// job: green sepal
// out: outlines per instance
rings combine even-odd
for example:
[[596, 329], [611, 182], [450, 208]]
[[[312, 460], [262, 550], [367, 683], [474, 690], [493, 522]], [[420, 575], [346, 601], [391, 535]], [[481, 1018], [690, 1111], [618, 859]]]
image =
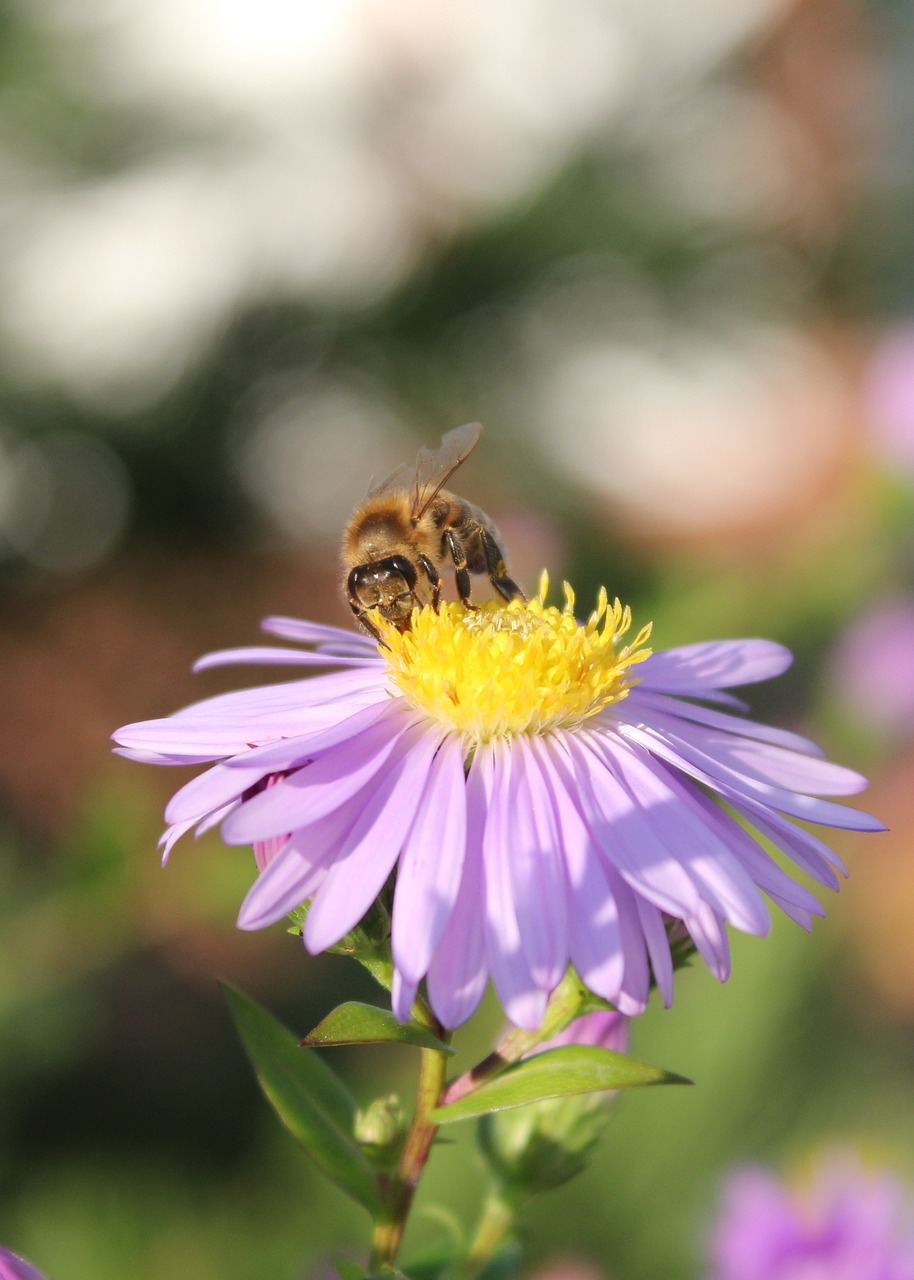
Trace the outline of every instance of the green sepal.
[[376, 1098], [358, 1113], [354, 1130], [357, 1141], [374, 1167], [385, 1172], [391, 1171], [399, 1161], [408, 1128], [408, 1119], [402, 1103], [396, 1093], [384, 1097]]
[[288, 928], [288, 932], [294, 935], [301, 936], [303, 931], [304, 926], [310, 904], [305, 904], [294, 909], [288, 913], [288, 918], [290, 922]]
[[523, 1256], [522, 1245], [514, 1238], [501, 1244], [479, 1270], [474, 1267], [468, 1269], [465, 1254], [467, 1246], [463, 1239], [455, 1240], [440, 1242], [405, 1264], [403, 1268], [410, 1280], [456, 1280], [468, 1271], [479, 1280], [513, 1280], [519, 1271]]
[[478, 1276], [477, 1280], [514, 1280], [520, 1269], [523, 1258], [523, 1247], [519, 1241], [512, 1239], [500, 1247], [489, 1260]]
[[448, 1240], [441, 1242], [431, 1247], [409, 1262], [403, 1265], [409, 1280], [456, 1280], [460, 1270], [461, 1258], [457, 1242]]
[[431, 1112], [429, 1119], [436, 1124], [445, 1124], [549, 1098], [581, 1093], [663, 1084], [690, 1084], [686, 1078], [607, 1049], [594, 1046], [569, 1045], [537, 1054], [507, 1069], [466, 1096]]
[[670, 950], [674, 972], [683, 968], [690, 967], [697, 950], [695, 943], [690, 936], [684, 936], [670, 941]]
[[[359, 923], [337, 943], [326, 948], [329, 953], [348, 956], [360, 962], [387, 991], [391, 990], [393, 979], [393, 966], [390, 943], [391, 922], [390, 903], [392, 895], [392, 880], [375, 900]], [[302, 935], [312, 903], [309, 901], [292, 910], [288, 916], [290, 923], [289, 932], [298, 936]]]
[[380, 986], [389, 993], [393, 990], [394, 968], [389, 945], [370, 948], [358, 953], [350, 952], [344, 954], [351, 954], [371, 975]]
[[365, 1280], [369, 1273], [366, 1267], [346, 1257], [338, 1255], [330, 1261], [333, 1269], [340, 1280]]
[[566, 1183], [586, 1168], [613, 1115], [612, 1103], [616, 1091], [582, 1093], [544, 1099], [521, 1107], [505, 1109], [478, 1117], [477, 1142], [481, 1152], [495, 1174], [502, 1191], [522, 1199], [533, 1193], [553, 1189]]
[[453, 1048], [415, 1020], [405, 1024], [399, 1022], [389, 1010], [358, 1002], [346, 1002], [332, 1011], [300, 1042], [303, 1047], [319, 1048], [343, 1045], [392, 1043], [414, 1045], [421, 1048], [432, 1049], [452, 1054]]
[[223, 984], [235, 1024], [265, 1095], [281, 1119], [323, 1172], [374, 1216], [382, 1203], [373, 1167], [353, 1135], [357, 1111], [356, 1101], [320, 1055], [299, 1047], [296, 1037], [259, 1005], [229, 985]]
[[331, 1265], [340, 1280], [408, 1280], [407, 1276], [399, 1269], [386, 1264], [374, 1270], [368, 1268], [348, 1258], [339, 1255], [331, 1260]]
[[376, 1269], [372, 1270], [341, 1255], [337, 1255], [330, 1263], [340, 1280], [408, 1280], [407, 1276], [399, 1269], [386, 1264]]

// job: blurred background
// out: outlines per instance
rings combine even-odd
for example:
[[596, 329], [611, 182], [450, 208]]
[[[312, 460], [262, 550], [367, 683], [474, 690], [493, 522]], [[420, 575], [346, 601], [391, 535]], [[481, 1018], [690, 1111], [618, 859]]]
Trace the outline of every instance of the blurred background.
[[[602, 582], [655, 624], [655, 645], [764, 633], [796, 650], [792, 672], [751, 696], [756, 714], [815, 734], [831, 754], [875, 779], [864, 803], [893, 828], [887, 836], [838, 842], [852, 880], [810, 937], [786, 921], [769, 940], [735, 939], [734, 978], [723, 989], [698, 968], [681, 974], [673, 1010], [651, 1009], [634, 1030], [633, 1052], [696, 1079], [697, 1088], [629, 1096], [593, 1169], [530, 1213], [528, 1270], [576, 1258], [612, 1280], [688, 1280], [701, 1275], [703, 1242], [725, 1168], [749, 1157], [788, 1167], [821, 1145], [849, 1144], [914, 1182], [914, 859], [914, 253], [914, 9], [898, 0], [333, 0], [4, 0], [0, 17], [0, 1238], [58, 1280], [301, 1280], [366, 1233], [361, 1212], [321, 1181], [258, 1095], [215, 983], [230, 978], [304, 1033], [339, 999], [372, 994], [345, 959], [309, 959], [283, 929], [240, 935], [233, 922], [254, 864], [210, 838], [180, 846], [163, 872], [156, 849], [163, 803], [181, 778], [110, 757], [109, 732], [256, 676], [188, 671], [198, 653], [255, 641], [260, 616], [280, 612], [350, 625], [339, 588], [338, 535], [368, 483], [466, 419], [487, 426], [458, 488], [497, 519], [520, 583], [570, 577], [585, 605]], [[411, 1234], [414, 1250], [442, 1229], [421, 1211], [439, 1198], [471, 1214], [480, 1183], [469, 1133], [436, 1154]], [[414, 1071], [412, 1057], [381, 1049], [337, 1058], [364, 1099]], [[467, 1064], [483, 1053], [500, 1017], [490, 1004], [460, 1039]]]

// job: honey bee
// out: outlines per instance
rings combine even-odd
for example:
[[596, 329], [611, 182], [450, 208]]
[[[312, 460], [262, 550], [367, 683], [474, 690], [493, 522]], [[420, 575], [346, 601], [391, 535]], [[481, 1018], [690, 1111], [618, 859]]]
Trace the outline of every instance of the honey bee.
[[469, 423], [447, 432], [437, 450], [421, 449], [415, 467], [402, 465], [371, 490], [351, 517], [343, 538], [344, 590], [354, 617], [380, 642], [380, 632], [367, 615], [374, 608], [400, 631], [408, 630], [413, 609], [423, 603], [426, 591], [435, 610], [439, 607], [441, 591], [439, 568], [453, 568], [458, 596], [470, 608], [470, 574], [486, 574], [497, 592], [507, 601], [525, 596], [508, 574], [498, 532], [483, 511], [442, 487], [470, 454], [481, 436], [481, 424]]

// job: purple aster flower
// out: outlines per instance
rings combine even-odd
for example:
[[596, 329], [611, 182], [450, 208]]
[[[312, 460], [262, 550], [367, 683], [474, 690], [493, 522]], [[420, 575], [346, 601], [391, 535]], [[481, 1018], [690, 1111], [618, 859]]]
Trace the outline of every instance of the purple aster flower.
[[385, 649], [365, 636], [287, 618], [268, 619], [265, 630], [313, 649], [258, 647], [212, 654], [197, 669], [235, 662], [337, 667], [333, 673], [209, 698], [163, 719], [126, 726], [114, 735], [125, 756], [158, 764], [212, 764], [177, 792], [166, 810], [165, 854], [183, 833], [219, 825], [228, 844], [254, 844], [261, 870], [239, 913], [242, 929], [266, 927], [309, 900], [303, 935], [312, 954], [334, 945], [358, 923], [396, 870], [392, 908], [393, 1008], [405, 1020], [421, 980], [442, 1024], [455, 1028], [474, 1011], [490, 976], [511, 1022], [528, 1029], [539, 1027], [549, 995], [572, 963], [590, 989], [629, 1015], [644, 1010], [653, 979], [669, 1004], [674, 976], [666, 924], [678, 920], [719, 980], [730, 974], [726, 924], [753, 934], [766, 934], [770, 920], [763, 894], [806, 928], [822, 910], [814, 896], [785, 873], [758, 840], [763, 836], [821, 884], [837, 889], [841, 863], [822, 841], [792, 819], [860, 830], [881, 829], [873, 817], [819, 797], [857, 793], [866, 783], [860, 775], [824, 760], [817, 746], [796, 734], [748, 721], [728, 689], [779, 675], [792, 660], [781, 645], [758, 639], [697, 644], [650, 655], [647, 626], [626, 645], [631, 613], [604, 593], [586, 623], [576, 621], [569, 587], [564, 608], [545, 605], [545, 578], [538, 598], [468, 609], [456, 603], [418, 610], [404, 633], [382, 623]]
[[0, 1280], [45, 1280], [44, 1276], [35, 1268], [22, 1258], [8, 1250], [0, 1248]]
[[866, 1171], [854, 1161], [834, 1158], [823, 1164], [804, 1194], [787, 1188], [764, 1168], [747, 1168], [732, 1174], [725, 1191], [723, 1210], [712, 1240], [712, 1280], [914, 1280], [914, 1219], [899, 1183], [887, 1174]]

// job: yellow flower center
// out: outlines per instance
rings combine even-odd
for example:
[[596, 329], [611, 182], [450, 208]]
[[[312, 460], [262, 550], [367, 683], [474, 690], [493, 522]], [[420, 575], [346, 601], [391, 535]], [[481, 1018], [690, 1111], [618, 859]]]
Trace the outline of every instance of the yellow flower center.
[[507, 604], [491, 602], [472, 609], [456, 603], [442, 603], [437, 612], [428, 605], [414, 611], [410, 629], [403, 632], [373, 616], [387, 646], [383, 652], [393, 684], [413, 706], [475, 743], [520, 734], [543, 734], [557, 728], [572, 728], [626, 695], [635, 681], [629, 669], [651, 655], [645, 644], [652, 630], [649, 623], [639, 631], [630, 645], [619, 644], [631, 625], [631, 612], [616, 599], [611, 605], [603, 588], [589, 620], [579, 624], [574, 615], [574, 594], [566, 582], [564, 608], [544, 604], [549, 582], [544, 572], [538, 596], [528, 602], [516, 599]]

